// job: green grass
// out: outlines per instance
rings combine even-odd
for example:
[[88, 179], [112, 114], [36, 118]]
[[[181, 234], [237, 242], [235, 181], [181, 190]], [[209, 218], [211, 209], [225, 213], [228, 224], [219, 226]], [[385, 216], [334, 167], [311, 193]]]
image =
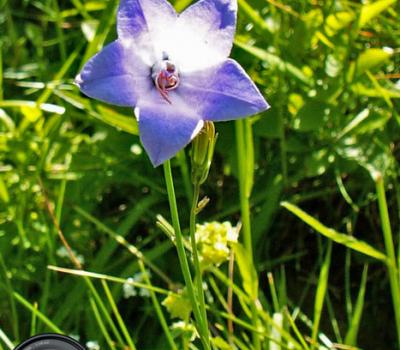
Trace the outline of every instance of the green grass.
[[[191, 207], [193, 191], [190, 179], [190, 146], [166, 166], [167, 188], [162, 167], [153, 169], [139, 141], [137, 123], [130, 109], [109, 106], [83, 96], [72, 82], [86, 60], [115, 38], [115, 15], [119, 0], [0, 0], [0, 350], [8, 350], [35, 333], [58, 332], [79, 337], [82, 343], [96, 341], [102, 349], [217, 349], [270, 350], [293, 349], [400, 349], [400, 249], [399, 114], [400, 48], [399, 3], [394, 0], [363, 1], [239, 0], [238, 28], [232, 53], [251, 76], [272, 107], [269, 111], [239, 122], [216, 123], [218, 138], [208, 179], [201, 187], [199, 199], [204, 207], [197, 215]], [[192, 248], [189, 238], [194, 222], [228, 221], [241, 227], [239, 244], [232, 246], [226, 262], [203, 271], [192, 264]], [[175, 298], [178, 314], [191, 298], [195, 307], [187, 319], [174, 318], [162, 301], [168, 296]], [[189, 0], [177, 0], [174, 4], [180, 11], [190, 4]], [[202, 304], [199, 272], [206, 287]], [[123, 297], [128, 288], [135, 288], [136, 296]], [[203, 339], [192, 337], [196, 325]], [[207, 334], [213, 335], [208, 345]]]

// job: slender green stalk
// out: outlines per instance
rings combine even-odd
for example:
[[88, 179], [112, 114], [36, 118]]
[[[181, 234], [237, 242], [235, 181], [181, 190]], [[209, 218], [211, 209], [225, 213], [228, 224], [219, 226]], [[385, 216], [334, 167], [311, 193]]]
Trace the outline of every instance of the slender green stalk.
[[56, 30], [58, 38], [60, 52], [60, 56], [63, 63], [65, 61], [67, 57], [66, 50], [65, 39], [63, 31], [63, 19], [60, 10], [58, 2], [58, 0], [54, 0], [53, 2], [56, 15]]
[[383, 176], [376, 176], [375, 181], [379, 208], [384, 241], [386, 253], [388, 260], [387, 264], [392, 297], [398, 338], [398, 343], [400, 346], [400, 291], [399, 278], [397, 272], [397, 263], [394, 246], [391, 226], [389, 217], [384, 184]]
[[133, 255], [140, 261], [141, 261], [169, 285], [173, 285], [173, 281], [164, 273], [149, 259], [135, 246], [128, 242], [123, 236], [112, 230], [110, 228], [81, 208], [77, 206], [74, 206], [73, 209], [79, 214], [86, 219], [91, 222], [100, 230], [106, 233], [118, 243], [124, 247]]
[[365, 299], [367, 281], [368, 273], [368, 265], [364, 265], [364, 267], [361, 279], [360, 287], [357, 299], [355, 304], [354, 313], [350, 322], [345, 339], [344, 344], [348, 345], [353, 346], [357, 345], [357, 338], [359, 333], [359, 329], [363, 312]]
[[321, 319], [327, 291], [328, 287], [328, 283], [329, 273], [331, 261], [332, 245], [332, 241], [329, 240], [326, 254], [322, 264], [319, 276], [314, 305], [314, 316], [312, 328], [312, 333], [311, 337], [312, 341], [311, 349], [318, 349], [318, 337]]
[[[167, 290], [162, 288], [146, 285], [148, 284], [137, 282], [131, 281], [126, 279], [113, 276], [86, 271], [85, 270], [71, 269], [48, 265], [48, 269], [51, 270], [63, 273], [75, 275], [84, 277], [84, 279], [89, 278], [93, 279], [97, 279], [123, 284], [127, 284], [133, 286], [137, 288], [142, 288], [150, 290], [160, 294], [167, 295], [171, 292]], [[95, 293], [96, 290], [94, 290], [93, 294], [96, 300], [96, 301], [100, 302], [102, 300], [97, 292]], [[103, 304], [105, 312], [108, 315], [107, 309], [105, 307], [104, 302]], [[89, 287], [92, 291], [91, 286], [94, 284], [90, 284]]]
[[329, 289], [326, 294], [326, 298], [325, 298], [327, 310], [332, 329], [334, 333], [337, 342], [341, 344], [342, 342], [343, 344], [343, 339], [340, 330], [339, 324], [335, 313], [335, 309], [333, 305], [332, 304], [331, 298], [329, 294]]
[[171, 166], [169, 160], [164, 163], [164, 173], [168, 195], [171, 215], [175, 234], [177, 251], [180, 264], [188, 294], [191, 302], [200, 338], [204, 348], [208, 350], [210, 349], [210, 344], [208, 334], [208, 326], [205, 324], [198, 305], [197, 302], [193, 283], [185, 250], [182, 232], [181, 231], [175, 193]]
[[289, 322], [289, 324], [294, 333], [299, 340], [304, 350], [308, 350], [310, 349], [304, 337], [303, 336], [295, 323], [295, 322], [287, 308], [285, 308], [284, 311], [285, 311], [285, 315]]
[[195, 279], [197, 290], [197, 294], [199, 303], [200, 311], [202, 315], [203, 321], [206, 326], [207, 333], [207, 337], [209, 337], [208, 330], [207, 314], [205, 304], [202, 275], [196, 242], [195, 234], [196, 226], [196, 213], [199, 196], [200, 189], [200, 185], [196, 184], [193, 187], [193, 193], [192, 204], [190, 214], [190, 236], [194, 267], [195, 267]]
[[267, 275], [268, 279], [269, 286], [273, 304], [274, 310], [277, 313], [281, 311], [280, 308], [278, 297], [276, 289], [274, 280], [273, 275], [270, 271]]
[[37, 317], [42, 323], [46, 325], [47, 329], [53, 332], [63, 334], [65, 333], [56, 325], [45, 315], [36, 307], [32, 304], [20, 294], [14, 291], [13, 294], [13, 298], [24, 307], [30, 311], [30, 312], [35, 313]]
[[[67, 183], [67, 181], [65, 178], [60, 181], [58, 198], [55, 213], [58, 222], [61, 223], [62, 213], [65, 196]], [[66, 156], [66, 162], [67, 169], [69, 169], [72, 159], [71, 153]]]
[[19, 323], [19, 319], [16, 304], [13, 295], [14, 290], [9, 276], [8, 271], [3, 258], [1, 251], [0, 252], [0, 267], [3, 271], [5, 283], [5, 287], [6, 291], [9, 295], [9, 300], [12, 318], [11, 322], [12, 326], [13, 334], [16, 341], [19, 342], [20, 338]]
[[0, 101], [3, 100], [3, 62], [2, 55], [3, 45], [1, 41], [0, 42]]
[[[32, 312], [31, 318], [30, 335], [31, 336], [35, 336], [33, 335], [37, 334], [37, 314], [34, 312]], [[34, 305], [33, 305], [36, 310], [38, 309], [38, 305], [35, 301]]]
[[[15, 346], [14, 345], [1, 328], [0, 329], [0, 340], [2, 340], [7, 347], [7, 348], [11, 350], [14, 349]], [[3, 350], [3, 348], [0, 344], [0, 350]]]
[[[249, 199], [251, 191], [251, 187], [253, 178], [253, 152], [251, 134], [251, 129], [249, 124], [247, 127], [247, 134], [245, 131], [245, 127], [244, 123], [249, 121], [240, 120], [236, 120], [236, 132], [238, 167], [239, 182], [240, 202], [241, 211], [242, 227], [244, 246], [247, 252], [247, 256], [249, 260], [249, 264], [253, 267], [254, 263], [251, 232], [250, 209], [250, 204]], [[254, 328], [258, 329], [258, 314], [256, 304], [257, 300], [253, 300], [251, 304], [252, 320]], [[253, 332], [253, 343], [254, 349], [259, 350], [261, 349], [261, 344], [259, 334], [258, 332]]]
[[248, 168], [247, 160], [246, 158], [247, 154], [247, 150], [245, 140], [244, 120], [237, 120], [236, 123], [237, 155], [238, 157], [238, 166], [239, 184], [240, 200], [242, 227], [244, 245], [246, 250], [249, 255], [249, 259], [253, 262], [253, 258], [252, 239], [251, 234], [250, 211], [249, 194], [246, 188], [246, 176]]
[[105, 280], [101, 280], [102, 285], [105, 292], [108, 300], [116, 319], [119, 326], [125, 338], [126, 344], [128, 345], [130, 350], [136, 350], [136, 347], [122, 318], [114, 299], [106, 281]]
[[100, 331], [103, 335], [107, 343], [109, 348], [113, 350], [117, 350], [116, 349], [115, 345], [111, 338], [103, 321], [94, 299], [90, 296], [89, 301], [95, 318], [99, 327]]
[[[45, 201], [48, 213], [52, 221], [53, 221], [54, 227], [62, 243], [67, 250], [71, 261], [79, 271], [83, 269], [81, 263], [71, 248], [71, 247], [66, 239], [60, 226], [60, 222], [57, 218], [53, 208], [51, 205], [48, 197], [42, 182], [39, 177], [39, 182]], [[84, 279], [92, 294], [99, 305], [100, 309], [103, 313], [105, 318], [108, 322], [118, 341], [121, 345], [123, 342], [122, 337], [116, 327], [107, 310], [107, 309], [99, 295], [91, 280], [85, 276]], [[61, 215], [61, 208], [59, 208], [58, 215], [62, 216]], [[59, 202], [60, 206], [63, 202]], [[98, 310], [97, 306], [95, 310]]]
[[344, 273], [345, 287], [344, 292], [345, 290], [345, 300], [347, 319], [350, 324], [352, 318], [353, 308], [351, 296], [351, 277], [350, 273], [351, 269], [351, 251], [348, 247], [346, 250], [345, 261], [345, 267], [344, 265], [345, 270]]
[[96, 305], [96, 311], [97, 309], [102, 320], [106, 321], [110, 327], [112, 332], [117, 340], [118, 344], [124, 344], [122, 337], [122, 336], [116, 326], [116, 325], [108, 311], [106, 306], [96, 289], [93, 283], [88, 276], [84, 276], [84, 280], [86, 283], [92, 295], [90, 298], [95, 302], [97, 302], [98, 306], [98, 308]]
[[154, 286], [152, 285], [149, 277], [144, 265], [143, 261], [139, 260], [138, 259], [138, 263], [141, 271], [144, 278], [144, 282], [150, 287], [148, 290], [150, 294], [153, 304], [159, 320], [162, 327], [166, 336], [171, 349], [176, 350], [177, 350], [173, 337], [171, 333], [159, 302], [156, 296], [154, 291], [150, 288]]
[[92, 18], [87, 11], [85, 6], [78, 0], [71, 0], [72, 3], [82, 16], [84, 18], [87, 20], [91, 20]]
[[187, 197], [189, 207], [191, 204], [191, 200], [193, 197], [192, 188], [190, 179], [190, 175], [186, 159], [186, 155], [184, 150], [182, 150], [177, 153], [176, 158], [178, 161], [180, 168], [184, 187], [185, 193]]

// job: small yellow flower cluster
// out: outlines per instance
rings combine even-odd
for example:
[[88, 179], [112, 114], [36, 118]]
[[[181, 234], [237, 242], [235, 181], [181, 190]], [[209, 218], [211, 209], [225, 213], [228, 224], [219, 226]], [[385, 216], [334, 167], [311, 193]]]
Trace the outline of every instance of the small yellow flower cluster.
[[185, 290], [179, 290], [178, 293], [171, 293], [163, 300], [162, 305], [167, 309], [170, 314], [172, 318], [179, 318], [187, 322], [189, 318], [192, 308], [190, 301], [187, 296]]
[[225, 222], [221, 223], [217, 222], [209, 222], [211, 223], [198, 224], [196, 227], [196, 231], [195, 235], [201, 263], [204, 269], [212, 264], [217, 266], [229, 259], [230, 251], [230, 244], [238, 242], [238, 231], [237, 227], [232, 227], [231, 222]]

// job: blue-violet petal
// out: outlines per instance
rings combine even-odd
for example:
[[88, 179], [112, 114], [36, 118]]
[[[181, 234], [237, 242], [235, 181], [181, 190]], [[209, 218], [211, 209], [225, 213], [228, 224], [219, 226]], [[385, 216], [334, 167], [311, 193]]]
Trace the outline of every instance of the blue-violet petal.
[[158, 166], [175, 155], [178, 151], [186, 146], [197, 134], [201, 129], [203, 122], [198, 115], [177, 96], [171, 96], [171, 105], [167, 102], [156, 92], [152, 92], [144, 101], [140, 100], [138, 108], [134, 110], [139, 122], [139, 128], [141, 141], [154, 166]]
[[125, 47], [121, 42], [117, 40], [108, 45], [101, 51], [90, 59], [83, 68], [80, 74], [76, 77], [75, 82], [84, 94], [90, 97], [112, 104], [123, 106], [135, 106], [142, 85], [148, 81], [148, 69], [141, 60], [140, 58], [135, 55], [133, 51]]
[[175, 38], [172, 37], [178, 15], [172, 5], [166, 0], [121, 0], [117, 17], [117, 27], [118, 37], [124, 41], [133, 41], [136, 47], [141, 53], [142, 57], [146, 55], [145, 60], [149, 62], [153, 59], [153, 65], [154, 61], [162, 58], [163, 52], [167, 51], [170, 43]]
[[197, 110], [204, 120], [221, 121], [225, 121], [244, 117], [258, 113], [269, 108], [268, 104], [258, 89], [240, 65], [235, 61], [231, 59], [227, 59], [224, 63], [210, 68], [183, 76], [179, 91], [180, 96], [189, 103], [193, 109]]
[[188, 8], [179, 16], [177, 24], [177, 36], [171, 40], [174, 51], [172, 52], [175, 60], [181, 71], [185, 72], [199, 70], [222, 62], [229, 56], [231, 49], [236, 27], [237, 7], [237, 0], [200, 0]]

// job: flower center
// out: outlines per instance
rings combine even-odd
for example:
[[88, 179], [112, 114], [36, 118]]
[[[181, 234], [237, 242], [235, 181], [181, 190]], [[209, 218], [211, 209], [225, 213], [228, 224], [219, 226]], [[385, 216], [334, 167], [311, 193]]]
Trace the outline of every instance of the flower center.
[[176, 89], [179, 85], [180, 80], [178, 71], [176, 67], [172, 62], [167, 59], [157, 62], [152, 68], [152, 77], [155, 85], [157, 89], [160, 93], [163, 98], [169, 103], [171, 103], [168, 94], [169, 91]]

